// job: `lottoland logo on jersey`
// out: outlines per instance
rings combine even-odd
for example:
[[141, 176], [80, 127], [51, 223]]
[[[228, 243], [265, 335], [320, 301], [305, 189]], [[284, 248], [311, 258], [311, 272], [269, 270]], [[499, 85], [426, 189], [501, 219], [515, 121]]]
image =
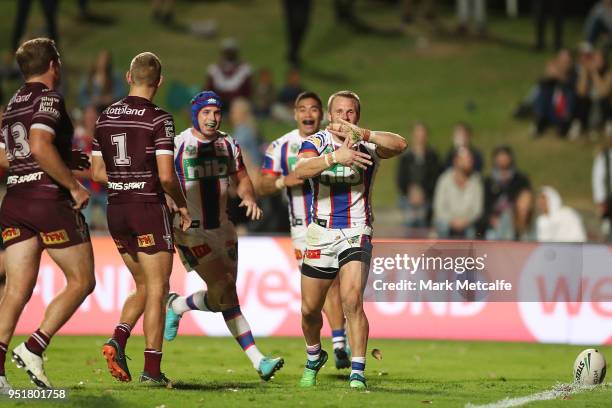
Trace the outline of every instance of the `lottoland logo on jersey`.
[[185, 179], [188, 181], [193, 181], [205, 178], [218, 178], [227, 177], [228, 173], [228, 162], [227, 158], [195, 158], [191, 159], [184, 159], [183, 164]]
[[106, 115], [113, 116], [126, 115], [143, 116], [146, 110], [145, 108], [139, 109], [132, 109], [125, 105], [121, 106], [112, 106], [107, 108], [104, 112]]
[[362, 184], [363, 182], [363, 170], [344, 166], [337, 164], [336, 165], [325, 171], [319, 176], [320, 183], [324, 185], [339, 184], [347, 184], [352, 186]]

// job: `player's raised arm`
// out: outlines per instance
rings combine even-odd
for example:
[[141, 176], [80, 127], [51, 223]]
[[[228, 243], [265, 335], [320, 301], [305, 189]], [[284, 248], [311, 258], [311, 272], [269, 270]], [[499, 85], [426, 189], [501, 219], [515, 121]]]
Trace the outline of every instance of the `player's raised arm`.
[[392, 132], [382, 131], [373, 131], [359, 127], [342, 119], [338, 119], [337, 123], [331, 123], [327, 128], [328, 131], [342, 139], [350, 139], [354, 144], [362, 140], [373, 144], [377, 146], [376, 151], [377, 155], [382, 159], [391, 158], [400, 154], [407, 148], [407, 141], [401, 136]]
[[74, 208], [77, 209], [84, 208], [87, 204], [90, 195], [88, 191], [80, 184], [66, 164], [65, 164], [53, 142], [55, 136], [51, 132], [38, 128], [31, 128], [28, 141], [32, 155], [42, 169], [46, 173], [62, 186], [68, 189], [75, 203]]
[[344, 142], [338, 149], [331, 153], [320, 154], [315, 145], [310, 138], [303, 143], [302, 147], [295, 170], [296, 175], [301, 179], [314, 178], [330, 167], [336, 164], [341, 164], [349, 167], [356, 166], [365, 169], [372, 164], [371, 156], [365, 153], [351, 149], [352, 142], [349, 138], [345, 138]]
[[256, 186], [256, 193], [260, 196], [270, 195], [281, 191], [285, 188], [289, 188], [303, 184], [304, 180], [298, 178], [295, 172], [291, 172], [285, 176], [283, 176], [280, 162], [282, 160], [282, 156], [280, 152], [280, 144], [273, 142], [268, 148], [264, 157], [264, 162], [261, 169], [261, 173]]

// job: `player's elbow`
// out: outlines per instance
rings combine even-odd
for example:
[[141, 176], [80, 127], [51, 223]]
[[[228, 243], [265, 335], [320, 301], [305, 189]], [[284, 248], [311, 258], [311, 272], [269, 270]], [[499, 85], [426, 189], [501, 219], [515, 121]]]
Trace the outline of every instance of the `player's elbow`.
[[166, 174], [167, 173], [160, 173], [159, 176], [160, 183], [165, 192], [166, 191], [171, 190], [176, 180], [175, 176], [174, 175], [170, 173]]
[[397, 146], [398, 154], [403, 152], [407, 149], [408, 145], [407, 141], [402, 137], [398, 137], [398, 141]]

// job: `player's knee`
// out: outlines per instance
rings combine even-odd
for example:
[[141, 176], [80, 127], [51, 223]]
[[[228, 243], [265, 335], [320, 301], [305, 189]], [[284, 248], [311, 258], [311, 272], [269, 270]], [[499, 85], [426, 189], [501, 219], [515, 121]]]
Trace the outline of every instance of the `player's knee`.
[[7, 286], [4, 291], [4, 301], [9, 302], [12, 304], [20, 304], [24, 305], [27, 304], [31, 297], [34, 290], [28, 290], [24, 288], [14, 289]]
[[76, 277], [71, 278], [67, 280], [67, 286], [73, 289], [86, 296], [90, 294], [94, 291], [96, 285], [95, 276], [91, 275], [82, 276], [80, 274]]
[[322, 319], [321, 312], [321, 310], [307, 303], [303, 302], [302, 304], [301, 311], [302, 316], [304, 320], [311, 321], [316, 321]]
[[351, 315], [355, 315], [363, 312], [363, 302], [361, 296], [349, 296], [342, 299], [342, 305], [344, 312], [347, 316]]

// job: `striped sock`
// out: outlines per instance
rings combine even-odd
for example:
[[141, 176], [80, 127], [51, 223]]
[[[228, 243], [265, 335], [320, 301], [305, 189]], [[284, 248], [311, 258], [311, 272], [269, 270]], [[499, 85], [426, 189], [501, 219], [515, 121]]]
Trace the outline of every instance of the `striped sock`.
[[354, 374], [358, 374], [362, 376], [364, 376], [365, 366], [365, 357], [352, 357], [351, 359], [352, 363], [351, 368], [351, 375]]
[[203, 290], [201, 291], [195, 292], [188, 296], [182, 296], [178, 297], [172, 301], [171, 306], [174, 312], [179, 315], [191, 310], [211, 311], [207, 303], [207, 291]]
[[5, 376], [5, 364], [6, 354], [8, 349], [8, 345], [4, 343], [0, 342], [0, 376]]
[[315, 361], [319, 360], [321, 352], [321, 344], [319, 343], [320, 344], [311, 345], [307, 345], [306, 349], [308, 362], [309, 361]]
[[126, 323], [119, 323], [116, 327], [113, 334], [112, 338], [117, 341], [122, 351], [125, 351], [125, 348], [132, 329], [130, 325]]
[[149, 376], [154, 377], [159, 377], [161, 374], [161, 370], [160, 368], [162, 356], [162, 352], [158, 350], [146, 348], [144, 352], [144, 370]]
[[332, 336], [333, 348], [334, 350], [339, 349], [344, 349], [345, 347], [345, 330], [343, 327], [342, 329], [332, 330]]
[[247, 321], [244, 317], [241, 312], [240, 306], [238, 305], [222, 312], [224, 319], [229, 330], [245, 352], [255, 368], [258, 369], [261, 361], [265, 357], [258, 349], [256, 345], [249, 325]]
[[25, 344], [26, 348], [31, 352], [41, 357], [47, 347], [50, 341], [51, 337], [42, 332], [39, 328], [29, 337]]

